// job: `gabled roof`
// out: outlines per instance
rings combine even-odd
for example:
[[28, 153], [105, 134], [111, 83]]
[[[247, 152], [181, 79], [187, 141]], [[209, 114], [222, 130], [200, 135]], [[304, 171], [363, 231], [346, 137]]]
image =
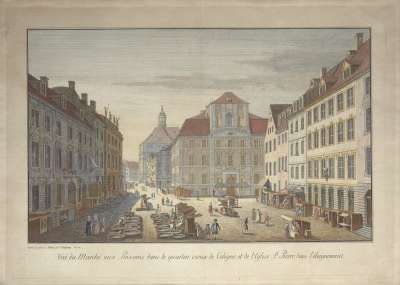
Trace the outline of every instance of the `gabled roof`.
[[153, 130], [151, 134], [145, 139], [143, 143], [148, 144], [152, 143], [155, 144], [169, 144], [173, 142], [173, 141], [177, 136], [179, 132], [179, 128], [177, 127], [162, 127], [158, 126], [153, 129]]
[[203, 111], [199, 113], [199, 114], [187, 119], [186, 119], [181, 128], [179, 134], [179, 136], [207, 136], [210, 132], [210, 121], [205, 111]]
[[245, 101], [236, 95], [232, 92], [226, 92], [224, 93], [214, 101], [210, 104], [247, 104], [249, 103]]
[[252, 134], [260, 134], [265, 135], [268, 123], [268, 120], [264, 118], [257, 116], [253, 114], [249, 114], [249, 122], [250, 130]]
[[270, 107], [273, 120], [275, 127], [278, 128], [278, 116], [282, 111], [291, 106], [291, 104], [271, 104]]

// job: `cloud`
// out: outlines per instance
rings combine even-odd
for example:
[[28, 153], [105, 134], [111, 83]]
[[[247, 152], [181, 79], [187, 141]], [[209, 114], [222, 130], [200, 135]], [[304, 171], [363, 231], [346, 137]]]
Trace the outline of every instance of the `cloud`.
[[130, 87], [130, 86], [149, 87], [161, 87], [171, 89], [191, 89], [208, 90], [206, 89], [215, 90], [224, 90], [241, 89], [246, 86], [263, 87], [268, 85], [267, 78], [261, 75], [251, 75], [244, 77], [234, 78], [225, 78], [217, 77], [204, 73], [193, 73], [189, 75], [172, 75], [158, 76], [151, 80], [145, 81], [141, 80], [133, 81], [114, 82], [113, 85], [125, 86]]

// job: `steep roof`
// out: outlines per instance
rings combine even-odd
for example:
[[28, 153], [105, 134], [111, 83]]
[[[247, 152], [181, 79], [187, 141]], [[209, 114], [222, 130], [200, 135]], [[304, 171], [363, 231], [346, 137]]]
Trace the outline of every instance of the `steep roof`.
[[273, 120], [276, 128], [278, 128], [278, 116], [282, 111], [291, 106], [291, 104], [271, 104], [270, 107]]
[[226, 92], [224, 93], [214, 101], [210, 104], [247, 104], [249, 103], [245, 101], [236, 95], [232, 92]]
[[164, 144], [169, 144], [173, 142], [173, 141], [177, 136], [179, 132], [179, 128], [177, 127], [162, 127], [158, 126], [153, 129], [153, 130], [151, 134], [145, 139], [144, 143], [147, 144], [151, 143]]
[[210, 121], [205, 111], [203, 111], [199, 113], [199, 114], [187, 119], [186, 119], [181, 128], [179, 134], [179, 136], [207, 136], [210, 132]]

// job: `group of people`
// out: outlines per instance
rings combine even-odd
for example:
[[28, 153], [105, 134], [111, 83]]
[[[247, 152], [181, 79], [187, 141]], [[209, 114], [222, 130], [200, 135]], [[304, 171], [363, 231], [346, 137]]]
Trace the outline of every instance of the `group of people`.
[[163, 196], [161, 200], [162, 204], [162, 205], [171, 206], [173, 206], [173, 200], [168, 198], [167, 196], [165, 200]]
[[99, 218], [97, 214], [94, 214], [93, 218], [89, 215], [87, 218], [87, 220], [85, 226], [85, 230], [86, 236], [97, 235], [100, 233], [104, 233], [105, 232], [106, 224], [106, 219], [104, 216], [101, 218]]
[[[271, 218], [266, 211], [264, 214], [258, 209], [253, 208], [252, 211], [252, 221], [255, 222], [259, 223], [263, 223], [268, 226], [269, 226], [271, 221]], [[264, 216], [264, 219], [261, 217]]]
[[211, 238], [211, 235], [214, 240], [218, 239], [217, 238], [217, 236], [221, 229], [221, 228], [219, 224], [217, 219], [214, 219], [210, 226], [210, 224], [206, 224], [205, 227], [205, 234], [208, 240], [209, 239]]

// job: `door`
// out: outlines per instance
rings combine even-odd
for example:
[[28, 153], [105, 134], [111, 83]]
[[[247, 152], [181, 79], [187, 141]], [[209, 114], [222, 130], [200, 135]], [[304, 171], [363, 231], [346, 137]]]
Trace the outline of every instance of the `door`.
[[372, 224], [372, 192], [370, 189], [366, 194], [365, 198], [366, 200], [366, 208], [367, 220], [366, 222], [367, 226], [371, 226]]
[[228, 175], [226, 179], [226, 184], [227, 188], [226, 195], [229, 196], [236, 196], [236, 188], [235, 190], [236, 182], [236, 175]]

